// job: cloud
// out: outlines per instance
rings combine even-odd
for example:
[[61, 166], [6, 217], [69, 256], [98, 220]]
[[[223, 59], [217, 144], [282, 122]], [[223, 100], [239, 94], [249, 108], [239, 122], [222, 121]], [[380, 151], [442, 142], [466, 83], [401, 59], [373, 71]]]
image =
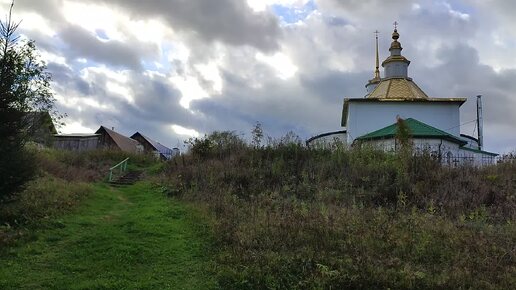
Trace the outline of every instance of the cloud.
[[[516, 106], [514, 97], [516, 72], [514, 31], [513, 6], [507, 1], [423, 1], [397, 0], [393, 1], [285, 0], [248, 1], [238, 0], [168, 0], [141, 1], [133, 0], [47, 0], [43, 1], [17, 0], [14, 14], [37, 15], [26, 29], [21, 24], [23, 34], [35, 40], [53, 76], [59, 108], [70, 116], [68, 121], [75, 128], [85, 127], [94, 130], [103, 124], [127, 135], [139, 131], [169, 146], [175, 146], [187, 137], [184, 132], [204, 134], [216, 130], [231, 130], [248, 135], [256, 121], [261, 121], [267, 134], [278, 137], [292, 129], [305, 138], [322, 132], [339, 130], [343, 97], [364, 97], [366, 81], [374, 75], [374, 30], [380, 30], [380, 60], [387, 58], [393, 22], [398, 21], [404, 55], [412, 61], [408, 73], [428, 95], [439, 97], [471, 97], [460, 111], [463, 123], [475, 118], [475, 95], [484, 94], [485, 131], [487, 148], [494, 151], [515, 150], [516, 139], [510, 133], [516, 126], [516, 120], [510, 109]], [[462, 128], [464, 133], [472, 134], [474, 126], [472, 122]]]
[[156, 0], [150, 1], [128, 0], [93, 0], [107, 5], [116, 5], [127, 11], [133, 17], [143, 19], [156, 17], [164, 20], [175, 30], [185, 33], [208, 42], [217, 41], [236, 46], [249, 45], [265, 51], [270, 51], [277, 48], [277, 41], [281, 34], [276, 17], [266, 11], [262, 12], [253, 12], [245, 1], [239, 0], [191, 0], [187, 1], [179, 0]]
[[136, 70], [142, 69], [141, 62], [142, 58], [150, 55], [157, 54], [157, 48], [153, 47], [144, 47], [139, 43], [132, 42], [134, 45], [114, 40], [102, 41], [87, 31], [80, 27], [71, 25], [66, 27], [59, 32], [59, 36], [66, 46], [67, 52], [66, 54], [69, 59], [84, 58], [115, 67], [124, 67]]

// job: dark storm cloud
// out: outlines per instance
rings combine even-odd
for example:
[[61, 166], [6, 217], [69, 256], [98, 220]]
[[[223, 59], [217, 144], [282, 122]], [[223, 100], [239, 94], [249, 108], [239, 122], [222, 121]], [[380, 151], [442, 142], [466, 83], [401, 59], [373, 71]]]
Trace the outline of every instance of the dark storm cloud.
[[253, 12], [244, 0], [235, 0], [160, 0], [142, 1], [138, 0], [92, 0], [110, 5], [117, 5], [130, 13], [133, 17], [146, 19], [150, 17], [157, 17], [163, 19], [175, 30], [182, 31], [205, 41], [220, 41], [232, 45], [250, 45], [262, 50], [273, 50], [277, 48], [277, 41], [281, 33], [276, 17], [268, 12], [258, 13]]
[[119, 112], [110, 116], [116, 119], [125, 130], [130, 130], [139, 131], [156, 139], [164, 144], [171, 146], [176, 146], [177, 141], [185, 139], [185, 136], [181, 136], [174, 133], [170, 126], [176, 124], [187, 128], [195, 124], [199, 124], [198, 117], [178, 104], [182, 94], [164, 77], [158, 76], [150, 77], [145, 75], [133, 73], [129, 76], [128, 80], [134, 95], [134, 104], [122, 101], [121, 100], [117, 106]]
[[148, 47], [144, 48], [134, 44], [130, 45], [127, 43], [114, 40], [104, 41], [100, 40], [89, 32], [78, 26], [70, 25], [59, 31], [59, 35], [62, 40], [67, 46], [67, 58], [71, 59], [80, 58], [84, 58], [116, 67], [125, 67], [137, 70], [141, 70], [141, 59], [146, 55], [152, 54], [152, 48]]
[[61, 86], [65, 86], [72, 90], [77, 90], [80, 94], [85, 95], [89, 95], [93, 93], [89, 84], [81, 78], [77, 77], [73, 69], [64, 65], [53, 62], [47, 63], [48, 72], [51, 72], [53, 82], [59, 83]]
[[[102, 105], [109, 105], [111, 109], [98, 109], [85, 111], [77, 106], [62, 108], [65, 112], [75, 120], [80, 119], [84, 125], [95, 129], [102, 125], [109, 127], [114, 127], [123, 134], [131, 134], [138, 131], [151, 136], [165, 144], [176, 146], [177, 141], [185, 138], [174, 133], [169, 125], [176, 124], [187, 128], [192, 124], [199, 124], [198, 117], [179, 105], [181, 94], [165, 77], [159, 76], [151, 77], [143, 73], [133, 72], [127, 76], [127, 85], [130, 89], [134, 102], [129, 102], [107, 89], [107, 77], [99, 72], [91, 72], [90, 80], [87, 82], [77, 77], [72, 77], [67, 74], [57, 75], [54, 80], [67, 87], [84, 85], [88, 90], [75, 89], [76, 92], [82, 92], [81, 98], [93, 100]], [[51, 69], [58, 69], [55, 65]]]
[[[516, 136], [504, 130], [516, 127], [516, 115], [512, 113], [512, 109], [516, 107], [516, 98], [513, 93], [516, 89], [516, 70], [512, 69], [496, 72], [489, 66], [480, 63], [477, 49], [464, 44], [458, 44], [453, 46], [440, 48], [437, 53], [443, 64], [430, 68], [420, 67], [415, 69], [420, 76], [426, 76], [415, 80], [429, 95], [437, 97], [467, 97], [468, 101], [461, 107], [461, 121], [463, 125], [461, 131], [466, 134], [475, 135], [474, 124], [470, 122], [476, 119], [476, 95], [483, 95], [485, 135], [486, 146], [504, 151], [511, 150], [516, 142]], [[411, 66], [416, 65], [412, 62]]]
[[364, 96], [366, 92], [365, 89], [366, 80], [372, 77], [369, 72], [349, 73], [329, 70], [329, 71], [319, 74], [311, 75], [304, 75], [300, 76], [301, 82], [304, 88], [308, 90], [311, 94], [328, 102], [336, 104], [340, 104], [344, 97], [360, 97]]
[[[17, 11], [29, 11], [37, 13], [46, 16], [44, 17], [50, 21], [58, 22], [62, 21], [62, 15], [59, 10], [59, 9], [63, 2], [62, 0], [16, 0], [14, 8], [14, 15], [16, 15]], [[7, 10], [8, 6], [2, 8]]]
[[302, 76], [298, 79], [281, 80], [272, 78], [268, 80], [260, 87], [254, 87], [237, 75], [228, 72], [224, 73], [225, 88], [221, 96], [212, 99], [200, 100], [193, 103], [195, 109], [205, 112], [209, 112], [207, 127], [203, 128], [205, 131], [225, 129], [238, 131], [238, 128], [244, 128], [247, 135], [257, 120], [262, 123], [268, 134], [274, 137], [282, 136], [289, 131], [293, 131], [304, 138], [326, 131], [339, 130], [343, 97], [358, 94], [363, 97], [362, 79], [366, 75], [362, 73], [347, 73], [335, 71], [313, 77], [308, 75]]

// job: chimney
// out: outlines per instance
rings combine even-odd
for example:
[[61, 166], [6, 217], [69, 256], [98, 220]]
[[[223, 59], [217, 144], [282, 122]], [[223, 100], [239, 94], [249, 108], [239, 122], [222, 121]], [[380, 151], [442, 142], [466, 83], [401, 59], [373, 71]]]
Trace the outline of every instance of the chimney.
[[113, 126], [111, 130], [114, 131], [115, 128]]
[[477, 98], [477, 118], [478, 138], [478, 146], [481, 151], [482, 149], [484, 144], [483, 139], [483, 125], [482, 106], [482, 102], [481, 95], [478, 95]]

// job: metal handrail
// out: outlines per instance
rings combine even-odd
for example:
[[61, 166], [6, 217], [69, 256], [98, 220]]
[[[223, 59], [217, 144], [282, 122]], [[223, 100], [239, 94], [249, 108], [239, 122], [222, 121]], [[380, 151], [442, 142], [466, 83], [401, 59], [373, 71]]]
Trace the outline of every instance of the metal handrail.
[[122, 161], [109, 169], [109, 182], [113, 181], [112, 180], [113, 174], [113, 170], [114, 170], [119, 167], [120, 167], [120, 174], [127, 170], [127, 165], [129, 158], [127, 158]]

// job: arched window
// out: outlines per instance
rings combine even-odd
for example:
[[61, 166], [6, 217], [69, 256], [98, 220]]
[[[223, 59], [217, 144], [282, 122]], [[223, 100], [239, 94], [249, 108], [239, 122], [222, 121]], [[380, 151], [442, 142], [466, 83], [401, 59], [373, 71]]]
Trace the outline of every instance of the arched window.
[[449, 150], [446, 154], [446, 161], [448, 165], [451, 165], [453, 161], [453, 153], [450, 151]]

